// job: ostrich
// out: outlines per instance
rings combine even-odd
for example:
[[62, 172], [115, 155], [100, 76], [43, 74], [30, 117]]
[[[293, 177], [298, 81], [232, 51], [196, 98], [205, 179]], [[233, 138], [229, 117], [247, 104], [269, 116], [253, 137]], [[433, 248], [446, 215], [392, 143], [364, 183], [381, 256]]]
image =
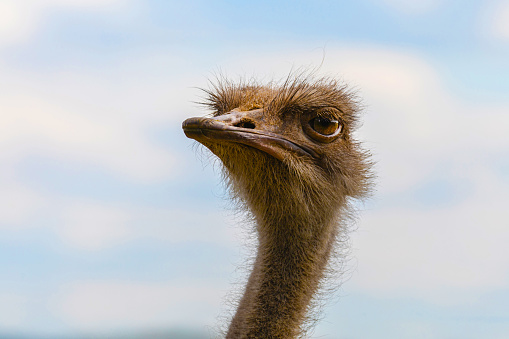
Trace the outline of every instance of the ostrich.
[[342, 84], [330, 78], [315, 79], [311, 76], [288, 76], [284, 82], [262, 86], [253, 82], [236, 84], [222, 78], [208, 90], [205, 104], [213, 113], [208, 117], [196, 117], [185, 120], [182, 125], [185, 135], [205, 146], [222, 161], [227, 186], [235, 199], [251, 214], [255, 222], [257, 238], [257, 254], [242, 297], [227, 331], [226, 338], [295, 338], [304, 335], [303, 327], [315, 296], [321, 285], [334, 245], [345, 230], [345, 222], [351, 198], [364, 198], [369, 191], [371, 177], [369, 156], [351, 136], [358, 120], [359, 106], [354, 95]]

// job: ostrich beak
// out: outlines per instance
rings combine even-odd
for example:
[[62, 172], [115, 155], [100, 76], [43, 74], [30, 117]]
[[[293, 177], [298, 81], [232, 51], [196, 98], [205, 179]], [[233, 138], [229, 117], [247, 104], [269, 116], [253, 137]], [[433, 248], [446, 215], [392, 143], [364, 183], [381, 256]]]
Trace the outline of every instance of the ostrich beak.
[[276, 133], [267, 130], [267, 126], [264, 121], [263, 116], [263, 109], [248, 111], [231, 111], [230, 113], [211, 118], [199, 117], [195, 117], [187, 119], [183, 122], [182, 127], [187, 137], [206, 145], [212, 142], [240, 143], [260, 150], [282, 161], [286, 158], [288, 153], [290, 152], [303, 156], [317, 157], [317, 153], [305, 146], [298, 145]]

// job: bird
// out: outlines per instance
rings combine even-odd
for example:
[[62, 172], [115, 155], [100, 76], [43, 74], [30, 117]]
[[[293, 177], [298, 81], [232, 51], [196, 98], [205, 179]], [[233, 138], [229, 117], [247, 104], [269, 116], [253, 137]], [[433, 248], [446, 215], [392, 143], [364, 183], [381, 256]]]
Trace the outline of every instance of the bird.
[[289, 75], [282, 80], [261, 84], [253, 79], [235, 82], [223, 76], [211, 82], [202, 102], [210, 112], [207, 116], [187, 118], [182, 125], [185, 135], [206, 147], [221, 161], [226, 185], [233, 199], [252, 216], [256, 237], [256, 252], [247, 283], [225, 335], [227, 339], [250, 338], [299, 338], [307, 332], [305, 325], [316, 296], [326, 275], [331, 256], [340, 238], [347, 232], [347, 221], [353, 201], [367, 197], [371, 192], [373, 177], [371, 155], [351, 133], [359, 126], [359, 116], [363, 109], [357, 94], [342, 82], [332, 77], [301, 73]]

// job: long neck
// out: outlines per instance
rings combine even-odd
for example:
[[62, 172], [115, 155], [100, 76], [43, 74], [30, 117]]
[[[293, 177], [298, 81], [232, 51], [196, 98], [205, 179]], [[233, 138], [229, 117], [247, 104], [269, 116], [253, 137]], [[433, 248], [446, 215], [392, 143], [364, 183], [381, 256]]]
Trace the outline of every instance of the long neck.
[[228, 331], [226, 338], [295, 338], [302, 332], [301, 328], [314, 293], [317, 291], [321, 279], [335, 239], [335, 213], [318, 219], [314, 216], [306, 218], [300, 215], [287, 215], [277, 218], [270, 215], [257, 216], [259, 239], [257, 256], [243, 296]]

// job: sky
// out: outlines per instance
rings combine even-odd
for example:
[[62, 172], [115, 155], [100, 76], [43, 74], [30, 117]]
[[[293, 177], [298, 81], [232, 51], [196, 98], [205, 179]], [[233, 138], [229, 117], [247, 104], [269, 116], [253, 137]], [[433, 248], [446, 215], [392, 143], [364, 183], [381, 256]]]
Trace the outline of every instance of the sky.
[[221, 72], [234, 80], [253, 76], [262, 82], [283, 78], [298, 67], [318, 68], [318, 73], [340, 79], [356, 89], [364, 104], [363, 125], [356, 135], [373, 154], [377, 176], [377, 191], [365, 203], [358, 203], [358, 220], [350, 236], [348, 272], [312, 336], [334, 339], [432, 338], [436, 339], [471, 338], [501, 339], [509, 336], [509, 214], [506, 204], [509, 200], [509, 0], [478, 1], [430, 0], [284, 1], [252, 1], [20, 0], [0, 0], [0, 336], [25, 335], [30, 338], [86, 335], [93, 337], [128, 334], [146, 338], [150, 332], [178, 338], [179, 334], [207, 338], [222, 321], [231, 291], [242, 280], [247, 238], [242, 219], [228, 202], [217, 163], [180, 131], [183, 119], [209, 113], [197, 104], [213, 75]]

